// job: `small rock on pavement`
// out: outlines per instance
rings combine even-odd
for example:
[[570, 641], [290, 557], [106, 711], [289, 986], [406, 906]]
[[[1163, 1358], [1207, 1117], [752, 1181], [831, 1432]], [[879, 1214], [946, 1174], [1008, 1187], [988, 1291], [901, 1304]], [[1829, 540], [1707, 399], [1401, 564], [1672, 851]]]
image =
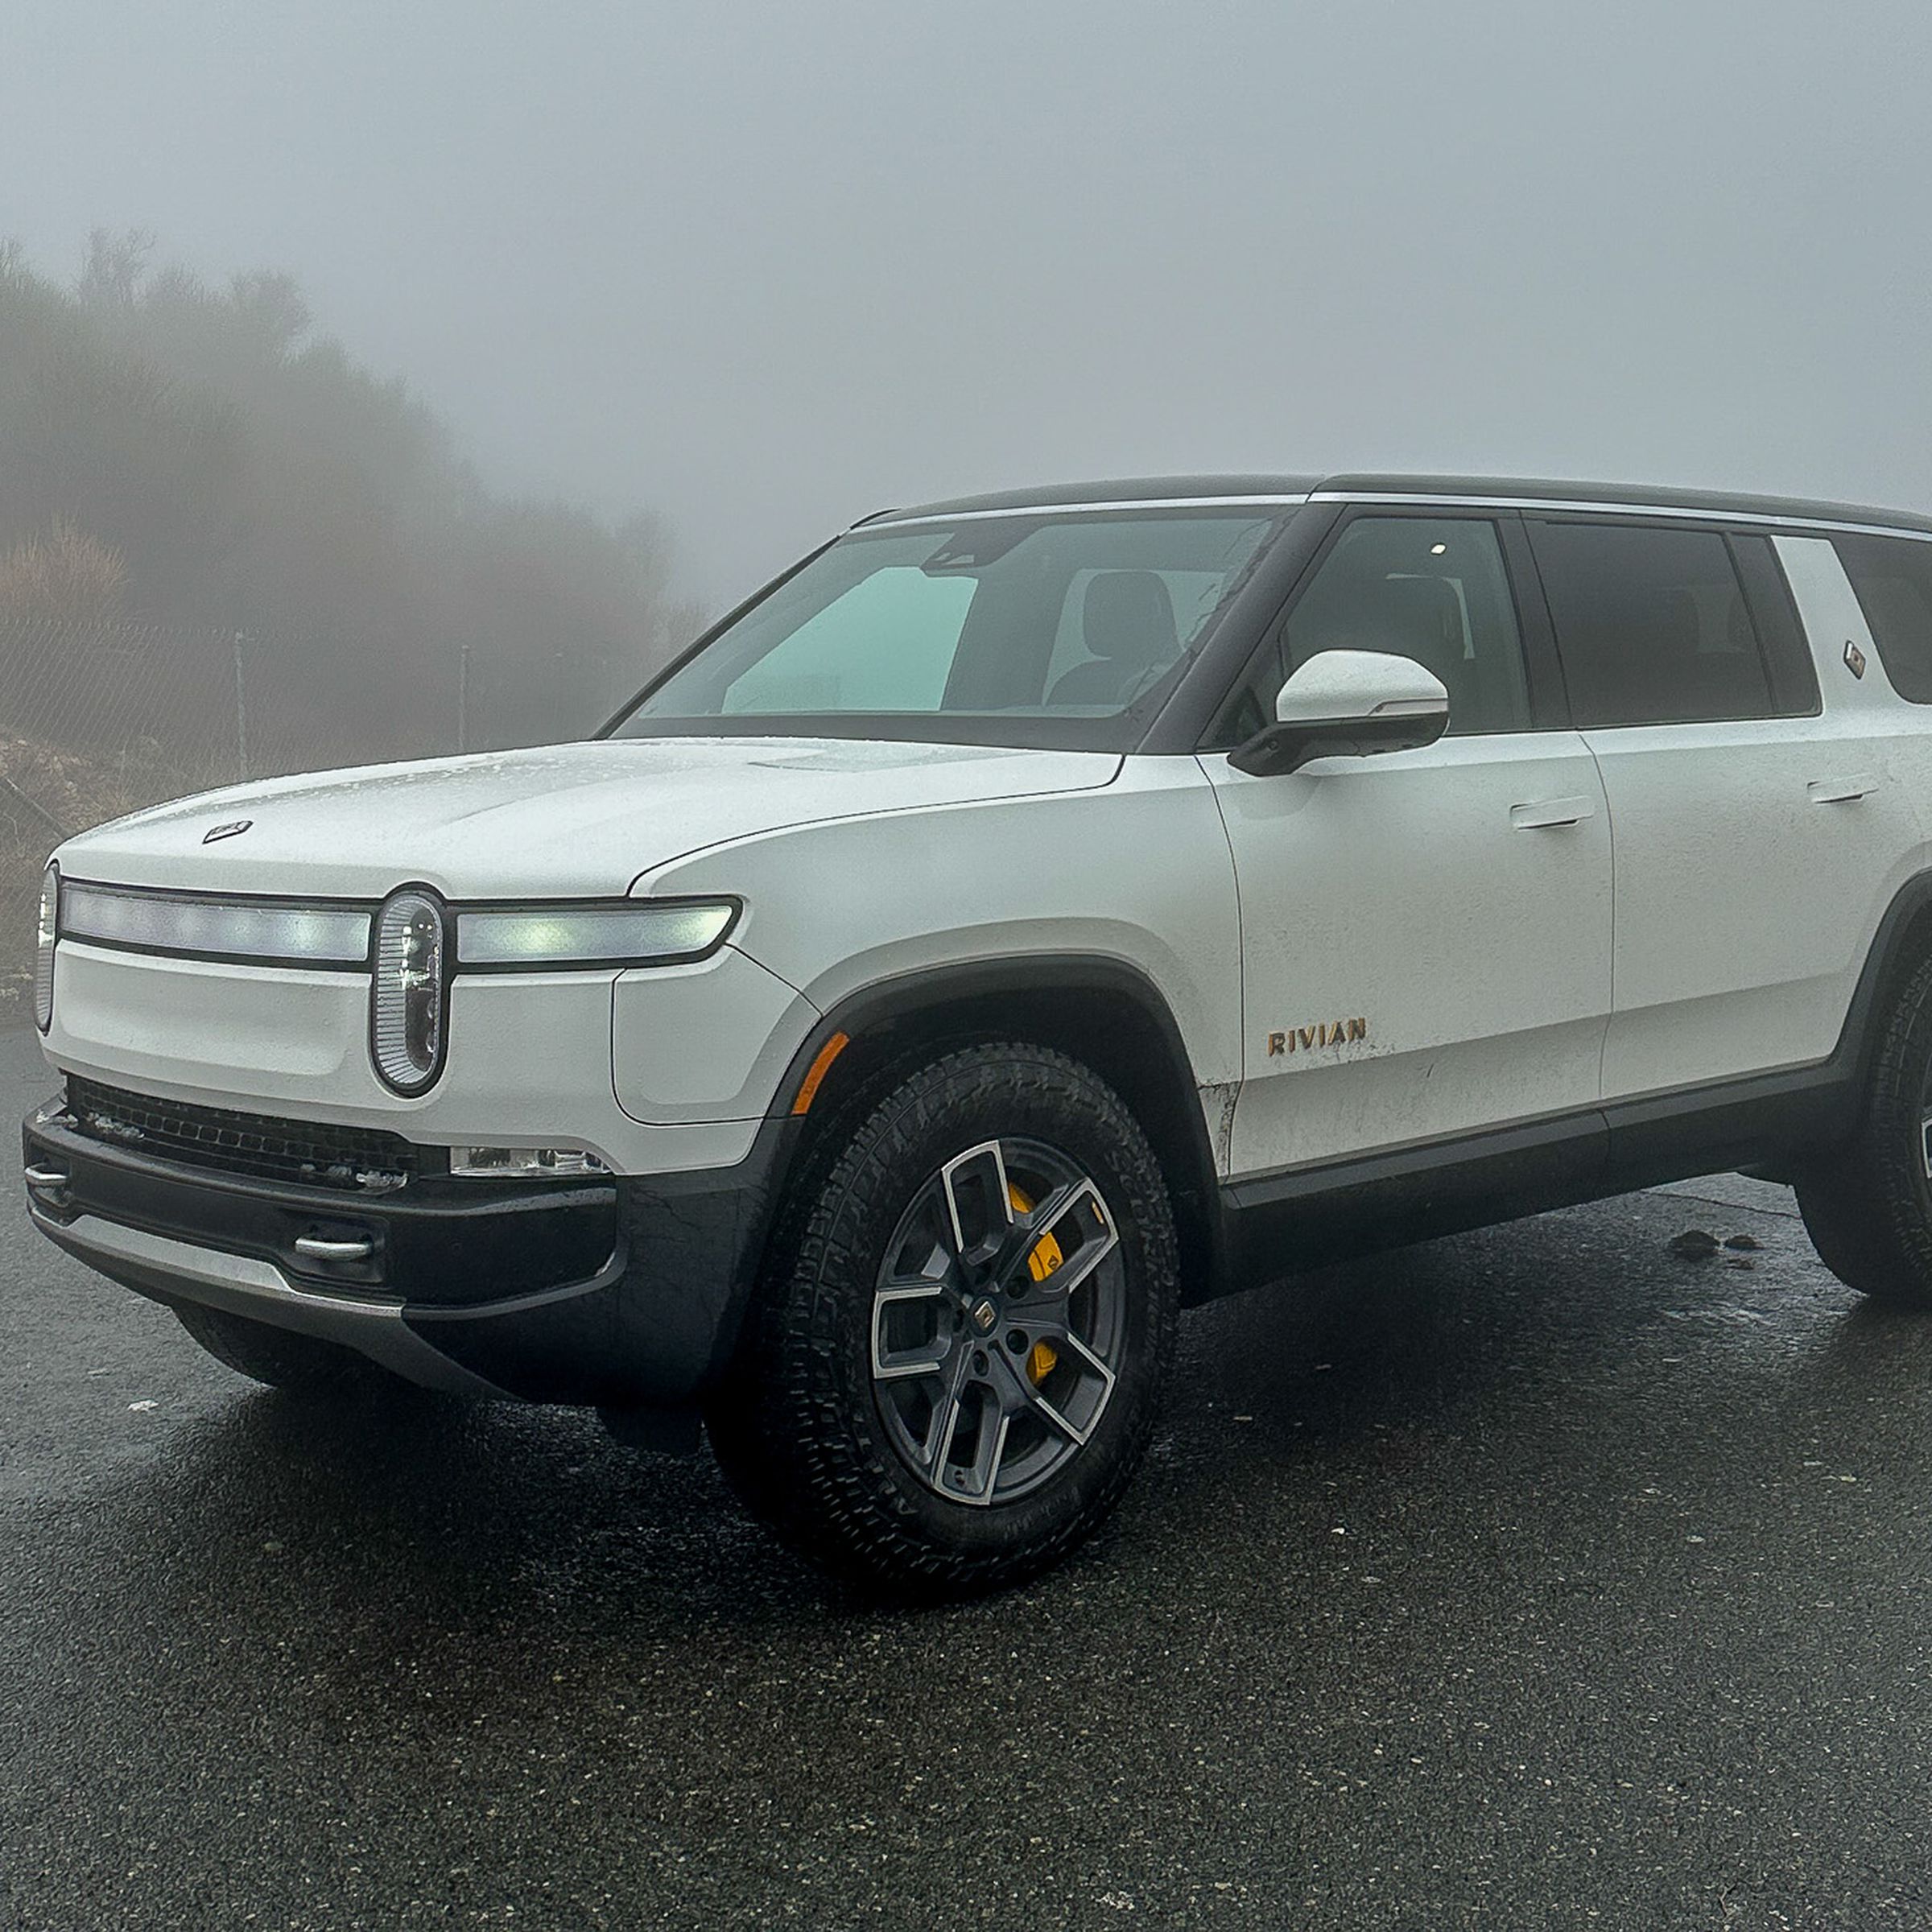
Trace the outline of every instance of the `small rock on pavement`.
[[1695, 1228], [1684, 1231], [1670, 1242], [1670, 1250], [1682, 1259], [1706, 1260], [1716, 1253], [1720, 1245], [1719, 1239], [1707, 1231]]
[[1764, 1245], [1755, 1237], [1747, 1233], [1737, 1233], [1726, 1238], [1723, 1245], [1728, 1249], [1744, 1251], [1759, 1251]]

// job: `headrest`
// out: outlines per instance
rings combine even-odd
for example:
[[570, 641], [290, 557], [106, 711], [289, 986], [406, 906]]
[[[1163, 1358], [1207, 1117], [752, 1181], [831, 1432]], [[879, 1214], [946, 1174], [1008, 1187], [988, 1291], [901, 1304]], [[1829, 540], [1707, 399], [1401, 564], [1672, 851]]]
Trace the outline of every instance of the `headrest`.
[[1154, 571], [1123, 569], [1098, 572], [1087, 584], [1083, 606], [1083, 636], [1087, 650], [1094, 657], [1140, 668], [1167, 664], [1179, 654], [1177, 626], [1171, 599], [1163, 580]]
[[1389, 576], [1364, 583], [1352, 616], [1364, 648], [1411, 656], [1432, 664], [1452, 646], [1459, 658], [1462, 646], [1459, 609], [1454, 591], [1444, 580], [1432, 577]]

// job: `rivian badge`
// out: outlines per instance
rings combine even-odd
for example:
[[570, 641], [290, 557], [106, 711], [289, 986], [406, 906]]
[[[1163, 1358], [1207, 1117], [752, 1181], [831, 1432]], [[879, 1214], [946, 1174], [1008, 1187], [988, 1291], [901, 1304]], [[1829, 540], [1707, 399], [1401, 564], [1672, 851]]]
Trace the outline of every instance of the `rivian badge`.
[[254, 821], [246, 819], [216, 825], [204, 834], [202, 842], [204, 845], [243, 834], [250, 828]]

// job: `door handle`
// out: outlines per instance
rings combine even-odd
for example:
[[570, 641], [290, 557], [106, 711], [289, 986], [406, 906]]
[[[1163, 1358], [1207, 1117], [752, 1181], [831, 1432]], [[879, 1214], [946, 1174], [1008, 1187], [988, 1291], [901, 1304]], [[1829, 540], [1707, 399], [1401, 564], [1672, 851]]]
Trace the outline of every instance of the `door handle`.
[[1806, 789], [1810, 802], [1819, 804], [1852, 802], [1861, 799], [1876, 787], [1877, 779], [1867, 773], [1843, 777], [1817, 780], [1808, 782]]
[[1574, 826], [1594, 815], [1595, 803], [1586, 795], [1516, 804], [1510, 808], [1509, 816], [1512, 827], [1516, 829], [1547, 828]]

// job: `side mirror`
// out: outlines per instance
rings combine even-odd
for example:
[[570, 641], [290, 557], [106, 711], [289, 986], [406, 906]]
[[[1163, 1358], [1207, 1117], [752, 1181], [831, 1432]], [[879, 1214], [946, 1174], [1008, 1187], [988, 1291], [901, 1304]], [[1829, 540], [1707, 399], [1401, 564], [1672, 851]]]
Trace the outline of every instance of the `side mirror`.
[[1277, 696], [1277, 723], [1265, 727], [1228, 755], [1233, 767], [1257, 776], [1290, 774], [1314, 758], [1335, 755], [1368, 755], [1426, 746], [1442, 737], [1448, 721], [1448, 696], [1443, 683], [1423, 666], [1406, 657], [1377, 652], [1332, 649], [1314, 654], [1294, 671]]

